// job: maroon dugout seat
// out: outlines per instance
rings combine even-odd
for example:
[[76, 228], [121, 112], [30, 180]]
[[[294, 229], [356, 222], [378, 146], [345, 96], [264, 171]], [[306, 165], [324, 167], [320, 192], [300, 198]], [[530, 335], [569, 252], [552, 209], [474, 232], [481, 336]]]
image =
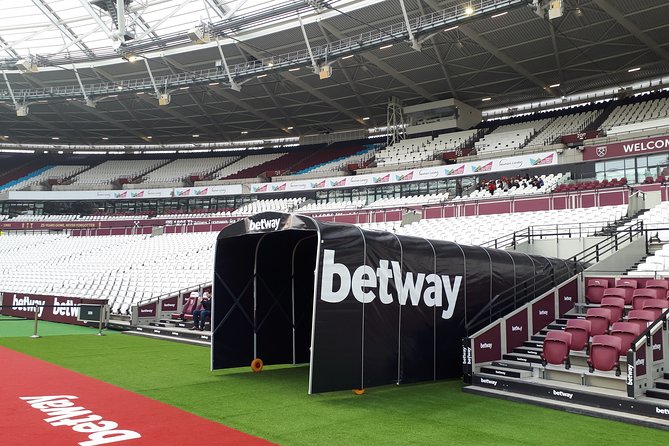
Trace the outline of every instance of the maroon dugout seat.
[[653, 311], [640, 309], [642, 310], [630, 310], [627, 317], [627, 322], [634, 323], [640, 328], [640, 332], [643, 332], [648, 326], [651, 323], [656, 319]]
[[586, 291], [586, 300], [591, 303], [599, 304], [603, 295], [604, 291], [608, 288], [608, 281], [604, 279], [590, 279], [587, 284]]
[[568, 319], [566, 325], [565, 332], [571, 334], [570, 350], [579, 351], [583, 350], [587, 345], [589, 340], [591, 327], [591, 322], [584, 319]]
[[624, 296], [626, 306], [632, 304], [632, 295], [634, 290], [638, 288], [638, 283], [636, 279], [621, 278], [616, 283], [616, 289], [622, 289], [626, 292]]
[[611, 331], [611, 335], [619, 337], [621, 340], [622, 353], [626, 352], [627, 350], [631, 348], [631, 344], [634, 339], [638, 337], [641, 332], [639, 325], [633, 322], [616, 322], [612, 324]]
[[570, 368], [569, 357], [570, 348], [569, 347], [573, 336], [565, 331], [553, 330], [548, 332], [544, 341], [541, 356], [543, 365], [550, 364], [554, 364], [559, 365], [564, 363], [566, 368]]
[[611, 310], [607, 308], [589, 308], [586, 313], [586, 320], [591, 321], [591, 335], [601, 335], [607, 333], [612, 319]]
[[669, 281], [667, 280], [648, 280], [645, 285], [645, 288], [652, 289], [662, 289], [666, 291], [669, 290]]
[[632, 302], [632, 308], [636, 310], [643, 309], [643, 306], [646, 301], [656, 300], [663, 300], [662, 297], [664, 294], [664, 290], [660, 288], [645, 288], [641, 289], [634, 290]]
[[632, 298], [634, 290], [633, 288], [607, 288], [602, 295], [602, 299], [606, 297], [613, 297], [622, 298], [625, 304], [630, 305], [632, 302]]
[[669, 301], [665, 300], [657, 299], [652, 300], [648, 300], [644, 302], [643, 306], [643, 310], [652, 311], [654, 315], [655, 319], [659, 318], [666, 309], [669, 308]]
[[611, 323], [618, 321], [622, 318], [624, 311], [625, 300], [620, 297], [614, 297], [604, 296], [600, 305], [601, 308], [607, 308], [611, 310]]
[[595, 335], [592, 338], [588, 360], [587, 360], [590, 372], [595, 370], [604, 371], [616, 370], [616, 376], [620, 375], [619, 359], [622, 348], [622, 342], [619, 337], [610, 335]]
[[171, 313], [171, 319], [180, 319], [187, 320], [192, 319], [192, 315], [194, 310], [195, 310], [199, 303], [199, 293], [193, 292], [187, 299], [182, 310], [182, 313]]

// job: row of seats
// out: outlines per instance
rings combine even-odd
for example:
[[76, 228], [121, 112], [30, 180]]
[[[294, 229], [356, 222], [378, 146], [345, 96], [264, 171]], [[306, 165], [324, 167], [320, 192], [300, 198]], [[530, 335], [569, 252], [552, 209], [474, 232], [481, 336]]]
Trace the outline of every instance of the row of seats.
[[627, 179], [623, 177], [619, 180], [615, 178], [610, 180], [605, 179], [601, 181], [597, 180], [570, 183], [566, 184], [561, 184], [552, 191], [555, 192], [570, 192], [588, 190], [627, 186]]
[[364, 149], [349, 156], [341, 157], [302, 170], [296, 173], [295, 175], [306, 173], [324, 173], [340, 171], [346, 171], [349, 164], [363, 165], [365, 163], [374, 156], [374, 151], [369, 149]]
[[500, 126], [479, 140], [474, 145], [478, 153], [502, 151], [519, 149], [525, 146], [536, 133], [548, 125], [551, 119], [538, 119], [540, 120], [503, 125]]
[[139, 302], [157, 298], [210, 281], [213, 268], [213, 247], [218, 234], [214, 232], [167, 234], [158, 236], [138, 235], [75, 237], [65, 235], [13, 235], [0, 237], [0, 281], [3, 285], [3, 291], [85, 298], [107, 299], [114, 313], [127, 314], [131, 306]]
[[471, 199], [501, 198], [524, 195], [530, 195], [550, 193], [556, 189], [566, 177], [561, 173], [556, 174], [542, 175], [538, 177], [544, 185], [537, 187], [532, 185], [531, 180], [521, 179], [518, 186], [513, 186], [505, 190], [503, 187], [497, 187], [492, 194], [486, 189], [475, 190], [467, 196], [462, 197], [456, 196], [453, 201], [459, 201]]
[[167, 159], [148, 160], [138, 159], [136, 160], [112, 160], [104, 162], [76, 176], [73, 180], [73, 183], [95, 185], [110, 184], [122, 178], [128, 180], [132, 180], [160, 166], [169, 162]]
[[532, 225], [537, 236], [555, 238], [556, 225], [574, 224], [572, 235], [566, 229], [557, 236], [562, 238], [574, 235], [587, 236], [595, 233], [610, 223], [619, 219], [627, 212], [627, 205], [615, 206], [527, 212], [446, 218], [425, 219], [401, 227], [399, 222], [366, 223], [358, 225], [365, 229], [384, 230], [403, 235], [417, 236], [428, 239], [450, 241], [467, 245], [479, 245], [524, 229]]
[[559, 138], [565, 135], [577, 133], [582, 131], [598, 117], [603, 112], [600, 110], [593, 110], [580, 113], [559, 116], [541, 131], [537, 133], [527, 145], [527, 147], [538, 147], [553, 144]]
[[142, 182], [145, 183], [160, 183], [181, 182], [189, 179], [194, 176], [201, 180], [214, 172], [238, 160], [240, 157], [214, 157], [210, 158], [178, 159], [162, 166], [144, 176]]
[[56, 166], [52, 166], [33, 172], [25, 177], [12, 182], [10, 185], [4, 185], [0, 190], [5, 191], [24, 190], [32, 187], [41, 185], [47, 182], [59, 183], [87, 169], [90, 166], [82, 165], [58, 165]]
[[637, 131], [667, 125], [669, 121], [665, 118], [669, 118], [669, 98], [668, 97], [618, 106], [614, 109], [601, 126], [605, 130], [607, 134], [623, 133], [633, 131]]

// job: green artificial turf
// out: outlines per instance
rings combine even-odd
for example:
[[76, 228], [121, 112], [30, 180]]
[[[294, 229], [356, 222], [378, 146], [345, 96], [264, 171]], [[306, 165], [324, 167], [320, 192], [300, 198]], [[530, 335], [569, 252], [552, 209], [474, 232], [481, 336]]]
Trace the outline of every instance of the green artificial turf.
[[[0, 315], [0, 338], [11, 337], [31, 337], [35, 332], [35, 325], [33, 320]], [[38, 320], [37, 334], [41, 336], [67, 335], [80, 334], [91, 334], [96, 335], [99, 331], [97, 327], [89, 326], [81, 326], [69, 324], [50, 322]], [[117, 334], [120, 332], [103, 330], [104, 334]]]
[[209, 349], [201, 347], [130, 336], [82, 336], [46, 336], [40, 339], [18, 338], [0, 338], [0, 344], [164, 402], [226, 425], [280, 444], [293, 445], [397, 445], [420, 444], [457, 445], [557, 445], [563, 446], [616, 444], [655, 445], [669, 441], [668, 432], [517, 403], [462, 393], [460, 380], [367, 389], [366, 395], [357, 396], [348, 391], [307, 396], [308, 370], [307, 366], [269, 367], [255, 375], [247, 368], [213, 373], [209, 371]]

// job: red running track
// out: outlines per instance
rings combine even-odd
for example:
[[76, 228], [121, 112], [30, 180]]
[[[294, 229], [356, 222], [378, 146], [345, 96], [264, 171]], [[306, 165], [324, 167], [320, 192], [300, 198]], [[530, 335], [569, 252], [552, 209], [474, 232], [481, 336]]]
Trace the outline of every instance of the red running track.
[[0, 346], [0, 445], [22, 445], [58, 446], [65, 445], [95, 446], [101, 444], [125, 446], [149, 445], [154, 446], [183, 445], [269, 445], [266, 441], [137, 394]]

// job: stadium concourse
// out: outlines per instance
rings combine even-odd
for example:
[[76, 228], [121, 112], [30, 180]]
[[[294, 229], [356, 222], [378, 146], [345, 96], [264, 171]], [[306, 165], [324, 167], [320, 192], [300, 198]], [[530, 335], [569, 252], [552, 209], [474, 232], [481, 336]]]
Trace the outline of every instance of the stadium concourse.
[[0, 239], [0, 374], [5, 391], [0, 400], [0, 436], [6, 444], [320, 444], [545, 444], [623, 442], [657, 444], [669, 427], [669, 28], [669, 2], [658, 0], [321, 0], [103, 0], [15, 0], [0, 8]]

